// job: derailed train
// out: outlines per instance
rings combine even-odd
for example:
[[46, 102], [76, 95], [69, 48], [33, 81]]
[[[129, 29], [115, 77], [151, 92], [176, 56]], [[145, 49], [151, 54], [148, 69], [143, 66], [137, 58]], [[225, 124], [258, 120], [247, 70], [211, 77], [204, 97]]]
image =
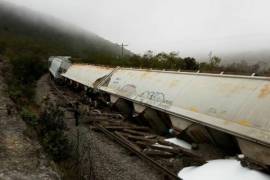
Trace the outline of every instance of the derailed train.
[[50, 73], [56, 80], [60, 79], [67, 83], [72, 84], [84, 90], [102, 98], [117, 107], [124, 115], [145, 120], [154, 130], [161, 134], [165, 134], [174, 129], [180, 131], [183, 136], [190, 141], [197, 143], [211, 143], [232, 153], [241, 153], [254, 162], [257, 162], [269, 168], [270, 164], [270, 77], [243, 76], [219, 74], [197, 73], [174, 71], [167, 71], [125, 68], [120, 67], [112, 68], [101, 66], [82, 64], [72, 64], [67, 57], [52, 57], [49, 59], [50, 65]]

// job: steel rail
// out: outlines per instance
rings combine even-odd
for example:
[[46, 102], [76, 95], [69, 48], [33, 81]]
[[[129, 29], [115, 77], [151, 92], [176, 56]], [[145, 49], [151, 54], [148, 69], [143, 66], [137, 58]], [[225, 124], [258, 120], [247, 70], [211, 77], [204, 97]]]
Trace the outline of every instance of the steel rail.
[[[94, 126], [97, 128], [110, 138], [114, 140], [124, 147], [132, 152], [142, 159], [152, 164], [157, 170], [161, 170], [163, 173], [172, 178], [178, 180], [183, 180], [177, 176], [177, 175], [165, 168], [160, 164], [155, 161], [146, 155], [132, 147], [132, 146], [116, 135], [112, 133], [105, 128], [100, 125], [99, 125], [96, 123], [94, 123]], [[57, 92], [59, 94], [68, 102], [70, 103], [70, 102], [53, 83], [52, 82], [50, 83]]]
[[183, 180], [177, 176], [177, 175], [165, 168], [160, 164], [155, 161], [146, 155], [132, 147], [131, 145], [122, 139], [120, 138], [116, 135], [112, 133], [102, 126], [96, 123], [94, 123], [94, 126], [101, 131], [110, 138], [114, 140], [124, 147], [132, 152], [142, 159], [152, 164], [157, 170], [161, 170], [163, 173], [172, 178], [178, 180]]

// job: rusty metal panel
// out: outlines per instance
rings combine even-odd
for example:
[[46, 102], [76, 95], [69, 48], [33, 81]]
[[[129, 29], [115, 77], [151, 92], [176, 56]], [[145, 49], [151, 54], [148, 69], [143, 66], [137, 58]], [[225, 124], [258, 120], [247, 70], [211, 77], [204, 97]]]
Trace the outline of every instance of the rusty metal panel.
[[269, 108], [270, 102], [270, 79], [262, 77], [236, 76], [232, 75], [219, 75], [196, 73], [170, 72], [166, 71], [157, 71], [121, 68], [112, 74], [109, 85], [100, 87], [100, 89], [125, 98], [137, 103], [143, 104], [169, 113], [170, 114], [181, 117], [213, 127], [242, 137], [246, 137], [269, 144], [270, 144], [270, 112]]
[[62, 76], [77, 82], [89, 87], [93, 88], [95, 82], [99, 79], [109, 74], [113, 69], [114, 68], [110, 68], [101, 66], [88, 65], [76, 64], [71, 65], [69, 68], [66, 72], [62, 74]]

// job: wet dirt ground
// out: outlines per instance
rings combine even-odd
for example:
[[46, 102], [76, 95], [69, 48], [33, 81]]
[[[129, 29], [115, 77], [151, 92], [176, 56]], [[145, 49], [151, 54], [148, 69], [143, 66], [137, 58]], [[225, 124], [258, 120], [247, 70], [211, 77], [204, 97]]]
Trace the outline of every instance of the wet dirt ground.
[[[30, 138], [26, 135], [27, 127], [23, 120], [19, 116], [13, 103], [6, 92], [7, 86], [5, 85], [3, 77], [5, 74], [1, 73], [0, 78], [0, 180], [57, 180], [61, 178], [58, 172], [54, 163], [47, 158], [40, 145], [37, 139], [33, 138]], [[4, 67], [3, 62], [0, 62], [0, 71]]]

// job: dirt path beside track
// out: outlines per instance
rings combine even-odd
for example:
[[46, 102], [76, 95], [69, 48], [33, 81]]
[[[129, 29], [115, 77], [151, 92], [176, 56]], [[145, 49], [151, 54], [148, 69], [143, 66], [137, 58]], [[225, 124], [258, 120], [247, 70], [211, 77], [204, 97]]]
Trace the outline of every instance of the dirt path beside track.
[[[37, 140], [33, 138], [30, 138], [24, 134], [27, 129], [27, 126], [18, 114], [13, 103], [6, 93], [6, 86], [3, 78], [0, 74], [0, 180], [56, 180], [60, 179], [59, 173], [54, 170], [55, 166], [53, 162], [48, 159], [45, 154], [42, 150], [42, 148]], [[3, 62], [0, 61], [0, 72], [4, 66]]]

